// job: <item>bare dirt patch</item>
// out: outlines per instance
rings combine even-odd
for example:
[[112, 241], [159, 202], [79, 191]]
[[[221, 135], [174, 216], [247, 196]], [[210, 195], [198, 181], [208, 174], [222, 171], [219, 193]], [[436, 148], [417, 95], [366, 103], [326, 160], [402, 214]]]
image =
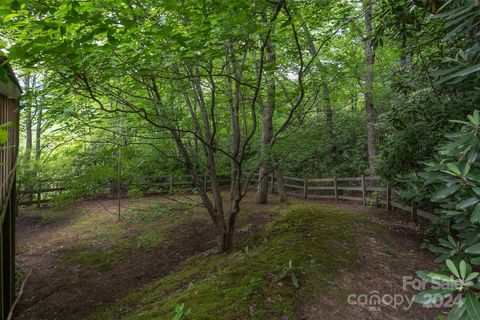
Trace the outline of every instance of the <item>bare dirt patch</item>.
[[[145, 221], [132, 220], [119, 222], [113, 213], [116, 208], [116, 200], [104, 200], [100, 203], [96, 201], [85, 201], [70, 211], [47, 220], [44, 215], [45, 209], [32, 209], [21, 212], [17, 224], [17, 265], [24, 271], [34, 269], [21, 301], [17, 308], [17, 319], [51, 320], [70, 319], [82, 319], [99, 308], [113, 303], [135, 289], [169, 273], [185, 260], [199, 253], [216, 248], [215, 231], [202, 209], [186, 210], [178, 210], [181, 219], [175, 220], [176, 214], [160, 215], [148, 221], [149, 232], [157, 230], [162, 241], [144, 248], [136, 246], [135, 241], [145, 233]], [[246, 206], [249, 210], [249, 214], [240, 218], [237, 237], [238, 243], [249, 238], [276, 214], [269, 212], [255, 212], [255, 204], [247, 199]], [[124, 200], [123, 204], [124, 208], [149, 208], [144, 201], [132, 201]], [[148, 197], [147, 201], [165, 201], [163, 197]], [[113, 239], [108, 239], [110, 232]]]
[[[18, 222], [18, 265], [25, 271], [31, 269], [35, 270], [28, 282], [24, 296], [17, 309], [18, 319], [50, 320], [63, 319], [81, 319], [93, 313], [98, 309], [113, 304], [138, 288], [175, 271], [178, 265], [190, 257], [215, 248], [215, 232], [208, 218], [202, 209], [176, 210], [174, 215], [161, 213], [146, 222], [134, 219], [118, 222], [114, 213], [116, 206], [116, 200], [103, 200], [101, 204], [97, 201], [88, 201], [80, 204], [68, 212], [45, 220], [44, 212], [36, 210], [21, 213]], [[350, 305], [347, 301], [348, 295], [353, 293], [360, 294], [376, 291], [387, 294], [401, 293], [410, 296], [415, 293], [410, 290], [404, 291], [402, 287], [402, 276], [414, 276], [415, 270], [432, 268], [434, 256], [420, 249], [420, 228], [411, 225], [401, 216], [353, 204], [332, 202], [328, 203], [344, 210], [365, 215], [370, 219], [355, 226], [359, 256], [353, 272], [340, 271], [337, 277], [324, 288], [306, 298], [298, 297], [295, 319], [434, 319], [439, 310], [427, 310], [417, 305], [408, 311], [382, 306], [376, 311], [357, 305]], [[274, 204], [267, 206], [257, 206], [250, 196], [243, 205], [236, 237], [239, 248], [268, 222], [275, 218], [287, 205]], [[150, 206], [149, 201], [160, 201], [159, 197], [149, 197], [138, 201], [124, 201], [125, 208], [143, 208], [154, 213], [158, 208]], [[161, 239], [146, 247], [137, 247], [136, 240], [156, 230]], [[391, 228], [388, 233], [379, 224]]]
[[[415, 290], [408, 284], [404, 287], [403, 277], [411, 277], [416, 278], [415, 271], [434, 268], [434, 255], [427, 251], [420, 249], [423, 228], [410, 222], [406, 216], [393, 212], [389, 213], [382, 209], [365, 207], [355, 204], [328, 202], [340, 208], [368, 215], [368, 220], [364, 223], [357, 224], [356, 229], [357, 247], [359, 254], [356, 267], [352, 270], [347, 271], [339, 270], [339, 275], [312, 299], [305, 300], [299, 299], [298, 308], [296, 312], [296, 319], [309, 320], [327, 320], [331, 319], [354, 320], [361, 319], [384, 320], [389, 319], [422, 320], [437, 319], [437, 316], [445, 311], [441, 309], [429, 309], [415, 303], [410, 303], [413, 296], [420, 292]], [[366, 294], [367, 298], [377, 297], [384, 298], [383, 302], [376, 303], [374, 299], [367, 302], [360, 296]], [[389, 232], [370, 226], [370, 222], [388, 228]], [[396, 307], [389, 297], [396, 297], [398, 302], [404, 301]]]

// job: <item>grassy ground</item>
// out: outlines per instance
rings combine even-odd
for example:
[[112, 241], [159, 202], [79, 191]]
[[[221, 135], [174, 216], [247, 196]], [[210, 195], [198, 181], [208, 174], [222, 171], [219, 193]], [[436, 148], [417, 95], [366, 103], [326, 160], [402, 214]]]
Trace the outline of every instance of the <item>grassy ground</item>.
[[177, 271], [130, 295], [114, 306], [97, 314], [89, 319], [170, 319], [176, 314], [175, 308], [182, 305], [191, 310], [190, 319], [280, 319], [293, 314], [297, 295], [307, 295], [324, 290], [325, 284], [333, 279], [338, 268], [348, 269], [354, 267], [357, 256], [353, 224], [363, 217], [327, 206], [315, 205], [294, 205], [284, 212], [282, 217], [271, 223], [240, 251], [225, 255], [201, 255], [193, 258], [178, 267]]
[[412, 296], [417, 292], [403, 292], [401, 276], [414, 275], [416, 270], [428, 269], [433, 258], [421, 251], [418, 239], [384, 228], [381, 221], [391, 221], [390, 213], [384, 219], [368, 208], [338, 204], [324, 204], [295, 200], [283, 205], [273, 196], [269, 205], [257, 205], [253, 194], [243, 202], [235, 238], [236, 246], [231, 252], [221, 255], [216, 252], [215, 230], [204, 210], [196, 205], [198, 197], [169, 199], [154, 197], [124, 201], [121, 221], [114, 213], [117, 205], [115, 200], [87, 201], [76, 206], [25, 211], [18, 218], [18, 263], [23, 270], [34, 269], [18, 309], [18, 319], [86, 319], [93, 320], [220, 319], [282, 319], [336, 320], [377, 319], [434, 319], [435, 311], [415, 306], [410, 310], [396, 309], [384, 306], [376, 313], [363, 306], [347, 304], [347, 297], [353, 293], [360, 294], [376, 291], [386, 293], [402, 292]]

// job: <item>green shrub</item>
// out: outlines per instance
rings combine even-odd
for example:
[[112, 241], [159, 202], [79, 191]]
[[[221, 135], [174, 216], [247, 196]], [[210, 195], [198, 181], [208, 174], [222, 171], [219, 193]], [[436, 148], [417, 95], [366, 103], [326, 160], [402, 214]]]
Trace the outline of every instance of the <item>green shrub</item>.
[[127, 196], [132, 199], [138, 199], [143, 197], [143, 193], [139, 188], [135, 187], [132, 187], [128, 189]]
[[462, 124], [461, 130], [447, 135], [448, 142], [439, 147], [438, 158], [428, 163], [425, 171], [418, 174], [419, 179], [423, 184], [423, 188], [414, 190], [410, 193], [415, 196], [421, 190], [431, 190], [430, 200], [437, 204], [438, 219], [435, 223], [446, 228], [447, 233], [446, 237], [439, 238], [437, 243], [429, 245], [430, 250], [439, 255], [436, 261], [441, 264], [441, 272], [419, 271], [418, 276], [434, 285], [435, 289], [424, 292], [416, 296], [416, 301], [428, 305], [436, 304], [447, 297], [462, 295], [462, 299], [458, 300], [450, 312], [449, 319], [479, 319], [480, 313], [480, 286], [479, 282], [480, 258], [480, 113], [476, 111], [468, 117], [468, 121], [451, 121]]

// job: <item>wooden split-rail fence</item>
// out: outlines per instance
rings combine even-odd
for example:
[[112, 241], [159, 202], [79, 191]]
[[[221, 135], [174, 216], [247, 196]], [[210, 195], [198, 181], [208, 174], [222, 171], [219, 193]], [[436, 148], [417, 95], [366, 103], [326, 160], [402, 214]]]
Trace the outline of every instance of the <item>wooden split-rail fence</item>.
[[[306, 199], [319, 199], [343, 200], [359, 202], [365, 205], [375, 206], [382, 205], [389, 211], [395, 208], [409, 213], [412, 220], [416, 221], [420, 217], [430, 220], [436, 219], [436, 215], [418, 207], [415, 201], [407, 205], [401, 202], [394, 189], [392, 189], [377, 176], [362, 176], [356, 177], [312, 178], [304, 178], [285, 176], [283, 178], [286, 195]], [[168, 177], [159, 177], [147, 179], [141, 183], [134, 183], [130, 185], [148, 193], [171, 193], [175, 191], [194, 189], [193, 183], [186, 176]], [[30, 202], [24, 202], [20, 204], [38, 204], [49, 201], [55, 195], [63, 192], [67, 189], [63, 187], [61, 182], [46, 182], [41, 183], [43, 187], [36, 192], [36, 199]], [[264, 178], [269, 180], [269, 188], [272, 193], [278, 192], [277, 179], [271, 175]], [[230, 182], [229, 177], [224, 176], [219, 179], [220, 185], [227, 186]], [[253, 189], [258, 182], [258, 175], [254, 175], [250, 185]], [[110, 184], [97, 194], [107, 196]], [[210, 181], [206, 175], [203, 181], [205, 188], [209, 189]]]
[[402, 204], [399, 198], [396, 191], [387, 184], [382, 182], [381, 178], [377, 176], [366, 176], [362, 175], [358, 177], [311, 178], [305, 178], [291, 177], [287, 176], [283, 177], [287, 195], [307, 199], [330, 199], [338, 201], [343, 200], [360, 202], [364, 205], [384, 205], [389, 212], [394, 208], [410, 213], [411, 220], [415, 221], [420, 217], [430, 220], [434, 220], [437, 215], [419, 208], [413, 199], [409, 205]]

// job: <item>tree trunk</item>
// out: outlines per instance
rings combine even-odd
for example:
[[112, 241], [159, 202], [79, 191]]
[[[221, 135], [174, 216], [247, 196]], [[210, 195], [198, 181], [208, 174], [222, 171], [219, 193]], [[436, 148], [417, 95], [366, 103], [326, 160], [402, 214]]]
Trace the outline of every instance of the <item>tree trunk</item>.
[[268, 199], [269, 171], [269, 150], [272, 138], [273, 138], [273, 115], [275, 108], [275, 98], [276, 94], [275, 73], [274, 71], [276, 62], [275, 50], [274, 46], [269, 39], [266, 48], [266, 67], [267, 97], [267, 101], [262, 113], [262, 128], [261, 149], [262, 163], [259, 172], [259, 181], [257, 187], [257, 204], [266, 204]]
[[[25, 145], [25, 154], [24, 152], [25, 167], [28, 168], [28, 175], [31, 179], [31, 163], [30, 163], [32, 151], [33, 144], [32, 131], [32, 121], [33, 89], [34, 83], [32, 86], [33, 78], [28, 75], [25, 79], [25, 90], [29, 97], [26, 99], [25, 118], [25, 132], [26, 136]], [[33, 184], [26, 185], [26, 197], [28, 202], [33, 202]]]
[[36, 127], [35, 148], [35, 160], [38, 161], [40, 160], [42, 150], [41, 149], [41, 135], [43, 116], [43, 110], [42, 106], [38, 105], [37, 106], [37, 116]]
[[373, 92], [374, 76], [373, 72], [374, 60], [374, 52], [372, 44], [372, 0], [365, 0], [364, 4], [365, 8], [365, 54], [366, 62], [365, 85], [364, 95], [365, 99], [365, 105], [367, 124], [367, 138], [368, 158], [369, 168], [372, 173], [374, 172], [374, 161], [376, 153], [375, 136], [375, 130], [374, 126], [375, 118], [375, 114], [373, 96]]
[[[326, 125], [327, 135], [331, 149], [332, 155], [332, 161], [331, 168], [335, 167], [336, 153], [337, 148], [335, 143], [334, 134], [333, 111], [330, 98], [330, 94], [329, 85], [326, 79], [322, 77], [321, 82], [321, 89], [317, 87], [315, 90], [319, 93], [322, 91], [322, 98], [324, 106], [323, 111], [325, 114], [325, 121]], [[303, 28], [305, 31], [307, 39], [309, 52], [313, 58], [317, 53], [317, 49], [315, 45], [314, 40], [309, 29], [307, 24], [303, 22]], [[318, 103], [316, 110], [319, 117], [322, 112], [321, 103]], [[320, 62], [316, 62], [318, 69], [320, 70], [322, 66]]]
[[[234, 55], [231, 55], [226, 64], [226, 69], [229, 76], [227, 80], [228, 86], [228, 99], [231, 116], [231, 155], [232, 153], [231, 168], [230, 207], [229, 213], [227, 233], [225, 241], [225, 249], [230, 249], [233, 245], [233, 239], [237, 215], [240, 209], [240, 202], [242, 198], [241, 173], [242, 173], [240, 164], [237, 160], [240, 152], [241, 138], [240, 112], [241, 100], [241, 90], [240, 83], [243, 75], [237, 65], [237, 62]], [[235, 77], [235, 84], [232, 83], [232, 77]]]
[[[217, 245], [220, 252], [224, 252], [230, 249], [229, 237], [225, 223], [222, 198], [220, 186], [216, 172], [216, 165], [213, 150], [203, 144], [203, 148], [207, 160], [208, 172], [211, 182], [211, 189], [213, 196], [213, 202], [205, 187], [204, 182], [198, 171], [198, 167], [195, 161], [199, 154], [190, 154], [186, 145], [178, 131], [173, 128], [169, 129], [171, 137], [174, 141], [181, 156], [184, 164], [191, 177], [192, 181], [199, 191], [199, 194], [205, 207], [211, 218], [217, 232]], [[213, 143], [209, 123], [204, 123], [205, 133], [200, 130], [200, 121], [196, 116], [194, 107], [187, 93], [188, 92], [184, 92], [185, 101], [194, 120], [197, 134], [210, 143]], [[147, 90], [151, 90], [152, 98], [156, 105], [156, 115], [158, 120], [163, 122], [165, 118], [163, 114], [161, 97], [155, 80], [153, 77], [151, 86], [147, 86]], [[202, 100], [202, 92], [196, 92], [200, 110], [202, 121], [208, 121], [205, 106]], [[200, 90], [194, 79], [194, 83], [191, 83], [194, 90]]]
[[[39, 163], [41, 155], [41, 135], [42, 125], [43, 111], [42, 106], [37, 103], [36, 104], [36, 108], [37, 118], [35, 136], [35, 169], [34, 176], [36, 181], [38, 179]], [[41, 193], [37, 191], [37, 207], [40, 207], [41, 201]], [[38, 182], [38, 190], [40, 190], [41, 186], [40, 182]]]
[[32, 94], [33, 89], [31, 83], [31, 79], [28, 75], [25, 79], [25, 87], [26, 85], [25, 91], [29, 96], [26, 102], [25, 115], [25, 132], [26, 136], [25, 145], [25, 152], [24, 157], [27, 164], [31, 157], [33, 141], [32, 136], [32, 107], [33, 103]]
[[329, 142], [331, 155], [331, 159], [332, 163], [330, 165], [332, 170], [334, 170], [336, 162], [337, 147], [334, 134], [333, 111], [330, 98], [330, 90], [327, 82], [322, 80], [322, 89], [325, 113], [325, 120], [327, 135]]

